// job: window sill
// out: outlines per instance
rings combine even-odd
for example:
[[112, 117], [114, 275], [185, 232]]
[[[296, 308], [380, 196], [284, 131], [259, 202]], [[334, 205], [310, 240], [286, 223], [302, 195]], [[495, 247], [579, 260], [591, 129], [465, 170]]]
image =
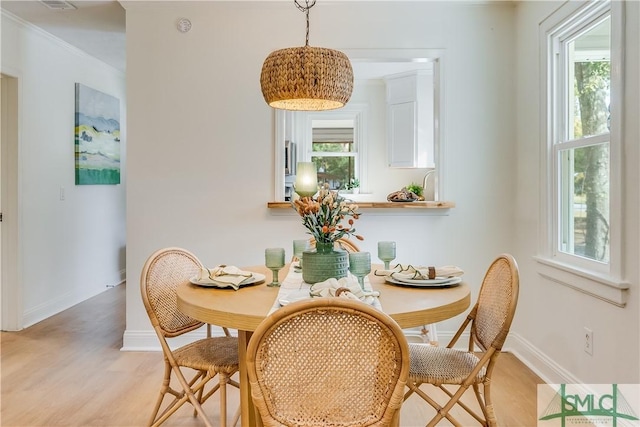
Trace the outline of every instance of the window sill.
[[545, 278], [620, 307], [626, 306], [629, 283], [607, 276], [580, 269], [568, 264], [559, 262], [545, 257], [537, 256], [533, 258], [539, 263], [538, 273]]
[[[370, 208], [378, 209], [449, 209], [455, 207], [455, 202], [439, 201], [427, 201], [405, 202], [390, 202], [386, 201], [380, 202], [361, 202], [355, 201], [359, 209], [372, 209]], [[266, 206], [270, 209], [291, 209], [291, 202], [268, 202]]]

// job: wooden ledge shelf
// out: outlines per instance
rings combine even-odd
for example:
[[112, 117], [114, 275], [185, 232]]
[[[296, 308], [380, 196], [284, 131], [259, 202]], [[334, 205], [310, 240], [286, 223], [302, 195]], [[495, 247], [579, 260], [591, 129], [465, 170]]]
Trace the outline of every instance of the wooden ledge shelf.
[[[355, 201], [354, 203], [361, 209], [375, 208], [376, 209], [449, 209], [455, 207], [455, 202], [445, 201], [427, 201], [405, 202], [390, 202], [386, 201], [380, 202], [359, 202]], [[266, 206], [270, 209], [292, 209], [291, 202], [268, 202]]]

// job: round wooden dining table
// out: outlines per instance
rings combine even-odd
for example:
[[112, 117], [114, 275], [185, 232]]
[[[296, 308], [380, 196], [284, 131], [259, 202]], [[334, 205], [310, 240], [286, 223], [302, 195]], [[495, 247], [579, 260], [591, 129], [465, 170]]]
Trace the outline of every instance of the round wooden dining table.
[[[243, 427], [261, 425], [252, 402], [246, 367], [246, 349], [252, 333], [271, 311], [278, 295], [279, 288], [266, 286], [272, 273], [264, 266], [242, 267], [243, 270], [264, 274], [268, 278], [264, 283], [243, 287], [236, 291], [230, 288], [224, 289], [198, 286], [188, 283], [180, 285], [177, 290], [177, 306], [182, 312], [200, 321], [237, 330], [239, 344], [239, 379], [240, 389], [241, 423]], [[397, 322], [403, 329], [427, 325], [448, 319], [464, 312], [471, 304], [470, 290], [467, 284], [463, 282], [453, 287], [431, 288], [400, 286], [388, 283], [381, 277], [371, 273], [368, 277], [373, 289], [380, 292], [379, 299], [384, 312]], [[289, 264], [278, 273], [281, 282], [288, 274]], [[372, 265], [372, 272], [381, 266]]]

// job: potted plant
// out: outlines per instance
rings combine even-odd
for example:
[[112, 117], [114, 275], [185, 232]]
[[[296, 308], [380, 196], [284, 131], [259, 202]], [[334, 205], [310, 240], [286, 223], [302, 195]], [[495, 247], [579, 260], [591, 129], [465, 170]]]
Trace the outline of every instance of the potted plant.
[[412, 183], [404, 188], [413, 193], [417, 196], [418, 196], [418, 200], [424, 200], [423, 191], [423, 187], [417, 184], [413, 183]]
[[351, 190], [352, 194], [358, 194], [359, 192], [360, 183], [358, 179], [356, 178], [352, 178], [345, 186], [346, 190]]

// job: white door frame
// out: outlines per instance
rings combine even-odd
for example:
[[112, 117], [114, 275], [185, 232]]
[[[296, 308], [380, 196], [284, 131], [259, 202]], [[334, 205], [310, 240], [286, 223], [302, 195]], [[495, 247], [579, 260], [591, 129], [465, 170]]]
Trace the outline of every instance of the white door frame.
[[20, 78], [11, 77], [4, 68], [0, 79], [1, 89], [0, 95], [1, 103], [1, 120], [0, 150], [2, 149], [0, 173], [2, 173], [0, 192], [3, 216], [1, 239], [0, 298], [0, 318], [2, 330], [11, 331], [23, 329], [23, 307], [21, 271], [21, 248], [19, 242], [20, 219], [19, 176], [19, 122], [20, 118], [19, 109]]

